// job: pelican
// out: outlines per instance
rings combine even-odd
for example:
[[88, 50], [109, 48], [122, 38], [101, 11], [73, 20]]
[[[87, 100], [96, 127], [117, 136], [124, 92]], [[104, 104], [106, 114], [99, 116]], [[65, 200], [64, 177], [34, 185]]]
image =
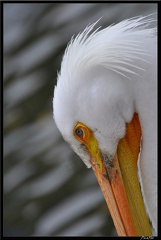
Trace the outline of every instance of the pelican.
[[119, 23], [111, 25], [103, 29], [98, 28], [94, 29], [99, 20], [94, 23], [87, 26], [84, 31], [73, 37], [67, 47], [63, 57], [57, 83], [54, 90], [53, 107], [53, 114], [55, 122], [63, 137], [84, 162], [88, 168], [92, 167], [100, 186], [119, 236], [148, 236], [157, 235], [157, 29], [153, 25], [156, 20], [150, 15], [126, 19]]

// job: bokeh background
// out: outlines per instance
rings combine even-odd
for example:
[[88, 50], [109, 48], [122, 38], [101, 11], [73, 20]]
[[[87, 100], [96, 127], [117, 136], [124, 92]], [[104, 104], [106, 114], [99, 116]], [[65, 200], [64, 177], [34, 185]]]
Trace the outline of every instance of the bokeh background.
[[139, 15], [146, 15], [152, 13], [157, 12], [157, 3], [99, 3], [4, 3], [3, 7], [4, 39], [4, 152], [3, 221], [3, 236], [115, 236], [117, 235], [103, 197], [92, 170], [87, 169], [83, 163], [64, 141], [61, 136], [53, 120], [52, 105], [53, 91], [64, 50], [71, 37], [81, 31], [90, 23], [94, 22], [101, 17], [104, 16], [97, 25], [105, 27], [112, 23], [116, 23], [126, 18], [130, 18]]

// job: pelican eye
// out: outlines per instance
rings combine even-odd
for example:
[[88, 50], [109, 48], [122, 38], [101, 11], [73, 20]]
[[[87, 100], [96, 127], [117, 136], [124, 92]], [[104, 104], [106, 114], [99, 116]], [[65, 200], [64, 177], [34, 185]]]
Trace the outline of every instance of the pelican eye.
[[81, 138], [85, 137], [84, 136], [84, 131], [80, 128], [78, 127], [75, 131], [76, 135]]
[[78, 122], [74, 128], [73, 131], [73, 133], [76, 139], [81, 142], [85, 144], [89, 137], [90, 133], [90, 131], [87, 126], [80, 122]]

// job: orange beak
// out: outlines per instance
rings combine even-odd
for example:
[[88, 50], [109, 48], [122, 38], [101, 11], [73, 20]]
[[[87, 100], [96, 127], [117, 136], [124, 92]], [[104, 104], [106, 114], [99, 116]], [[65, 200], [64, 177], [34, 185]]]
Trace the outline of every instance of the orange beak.
[[151, 236], [152, 234], [151, 228], [146, 214], [144, 205], [140, 189], [137, 172], [137, 162], [139, 157], [141, 134], [141, 130], [138, 115], [135, 113], [131, 122], [126, 124], [126, 133], [125, 137], [120, 140], [118, 146], [116, 155], [111, 163], [105, 163], [102, 158], [103, 157], [98, 149], [93, 150], [99, 146], [96, 144], [94, 144], [94, 148], [88, 149], [91, 156], [91, 160], [90, 161], [95, 174], [102, 191], [110, 212], [116, 229], [119, 236]]

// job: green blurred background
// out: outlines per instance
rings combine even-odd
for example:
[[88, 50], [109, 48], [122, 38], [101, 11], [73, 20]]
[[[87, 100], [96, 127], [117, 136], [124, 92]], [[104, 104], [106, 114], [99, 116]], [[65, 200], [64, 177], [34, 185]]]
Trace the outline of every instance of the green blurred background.
[[3, 188], [4, 192], [3, 203], [3, 236], [115, 236], [117, 235], [103, 197], [92, 170], [87, 169], [83, 163], [64, 141], [61, 136], [53, 120], [52, 106], [53, 90], [55, 85], [63, 54], [67, 44], [72, 36], [77, 34], [85, 28], [89, 23], [93, 23], [98, 19], [103, 16], [97, 26], [105, 27], [112, 23], [116, 23], [126, 18], [157, 12], [157, 3], [88, 3], [3, 3], [4, 39], [4, 151], [4, 184]]

